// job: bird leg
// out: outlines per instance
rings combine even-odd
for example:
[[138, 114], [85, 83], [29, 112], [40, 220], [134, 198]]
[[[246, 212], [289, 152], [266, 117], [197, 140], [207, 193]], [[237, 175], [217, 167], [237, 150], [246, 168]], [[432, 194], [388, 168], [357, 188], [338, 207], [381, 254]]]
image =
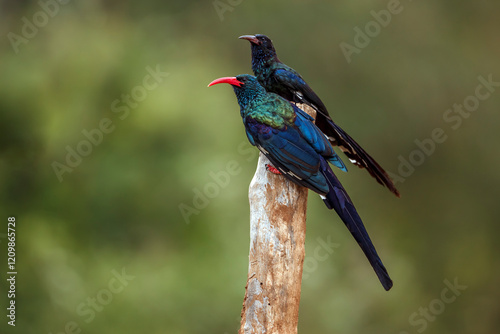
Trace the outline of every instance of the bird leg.
[[270, 164], [265, 164], [266, 170], [272, 173], [277, 175], [281, 175], [282, 173], [280, 171]]

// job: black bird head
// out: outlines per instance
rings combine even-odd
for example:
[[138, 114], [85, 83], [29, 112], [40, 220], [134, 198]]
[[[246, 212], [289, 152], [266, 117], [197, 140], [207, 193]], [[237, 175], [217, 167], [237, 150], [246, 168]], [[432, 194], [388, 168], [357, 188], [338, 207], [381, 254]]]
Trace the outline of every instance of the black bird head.
[[252, 45], [258, 46], [263, 49], [268, 50], [274, 53], [276, 53], [272, 42], [270, 38], [265, 35], [259, 34], [255, 34], [257, 35], [244, 35], [239, 37], [239, 39], [245, 39], [251, 42]]
[[259, 66], [269, 66], [275, 61], [279, 61], [277, 57], [275, 48], [270, 38], [264, 35], [257, 34], [255, 35], [244, 35], [239, 37], [239, 39], [245, 39], [249, 41], [251, 45], [252, 55], [252, 68], [256, 71], [254, 67]]
[[265, 95], [266, 91], [262, 85], [258, 82], [257, 78], [251, 75], [247, 74], [242, 74], [235, 77], [223, 77], [215, 80], [210, 83], [208, 87], [218, 84], [222, 83], [226, 83], [230, 84], [233, 88], [237, 98], [239, 104], [242, 111], [248, 104], [252, 100], [261, 95]]

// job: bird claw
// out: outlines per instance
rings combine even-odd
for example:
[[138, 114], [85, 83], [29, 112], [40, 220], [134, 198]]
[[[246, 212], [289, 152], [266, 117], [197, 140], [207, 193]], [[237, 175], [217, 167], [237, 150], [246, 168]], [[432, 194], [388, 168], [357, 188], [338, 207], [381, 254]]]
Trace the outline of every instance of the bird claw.
[[281, 175], [282, 173], [277, 169], [273, 166], [269, 164], [266, 164], [265, 166], [267, 171], [268, 171], [276, 175]]

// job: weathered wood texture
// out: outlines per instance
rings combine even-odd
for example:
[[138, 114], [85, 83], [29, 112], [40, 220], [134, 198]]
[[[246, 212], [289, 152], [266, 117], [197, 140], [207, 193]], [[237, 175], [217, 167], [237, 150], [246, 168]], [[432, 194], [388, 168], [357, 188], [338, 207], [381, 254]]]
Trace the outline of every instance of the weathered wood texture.
[[266, 170], [265, 165], [271, 162], [260, 153], [257, 169], [250, 186], [249, 192], [250, 210], [250, 243], [249, 268], [245, 294], [241, 316], [240, 334], [264, 333], [269, 334], [297, 334], [297, 329], [303, 267], [305, 251], [306, 215], [308, 189], [294, 184], [282, 176], [272, 174]]

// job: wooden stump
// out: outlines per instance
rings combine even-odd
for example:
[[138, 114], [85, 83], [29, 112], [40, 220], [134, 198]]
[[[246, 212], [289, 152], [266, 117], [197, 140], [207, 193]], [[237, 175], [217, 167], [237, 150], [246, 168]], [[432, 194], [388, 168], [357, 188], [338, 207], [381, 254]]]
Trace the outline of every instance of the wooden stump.
[[[306, 218], [308, 189], [297, 185], [280, 175], [275, 175], [267, 171], [265, 165], [271, 162], [261, 153], [259, 157], [257, 169], [249, 188], [250, 214], [250, 241], [249, 268], [241, 318], [240, 334], [266, 333], [271, 334], [297, 334], [298, 318], [305, 247]], [[310, 111], [302, 107], [306, 112]]]

